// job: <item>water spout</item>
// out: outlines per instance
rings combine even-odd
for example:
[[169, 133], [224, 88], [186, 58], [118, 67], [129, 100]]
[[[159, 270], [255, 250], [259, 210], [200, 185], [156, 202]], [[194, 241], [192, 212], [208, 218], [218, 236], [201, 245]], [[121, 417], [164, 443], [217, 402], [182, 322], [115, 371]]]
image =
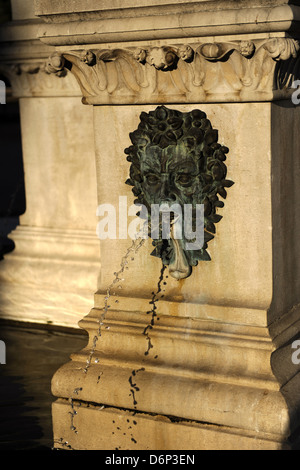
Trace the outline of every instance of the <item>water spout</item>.
[[169, 272], [172, 277], [178, 280], [186, 278], [191, 274], [192, 269], [188, 262], [181, 244], [183, 242], [175, 238], [174, 234], [175, 228], [175, 223], [171, 225], [170, 237], [171, 235], [171, 241], [173, 245], [173, 253], [174, 253], [169, 265]]

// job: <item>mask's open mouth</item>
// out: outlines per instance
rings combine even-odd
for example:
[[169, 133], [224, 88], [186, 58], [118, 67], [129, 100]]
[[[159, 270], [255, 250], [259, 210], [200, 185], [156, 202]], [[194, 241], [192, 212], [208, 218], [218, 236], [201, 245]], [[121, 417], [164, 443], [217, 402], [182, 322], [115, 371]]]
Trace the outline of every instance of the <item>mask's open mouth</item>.
[[180, 207], [176, 208], [174, 204], [167, 201], [164, 201], [160, 206], [159, 210], [167, 224], [165, 226], [162, 222], [162, 237], [170, 239], [172, 246], [172, 256], [169, 262], [169, 272], [172, 277], [178, 280], [186, 278], [191, 274], [192, 270], [191, 266], [189, 264], [183, 248], [182, 231], [182, 217]]
[[171, 276], [177, 280], [187, 278], [191, 273], [192, 267], [188, 264], [186, 256], [182, 247], [182, 241], [175, 238], [174, 234], [176, 221], [171, 224], [171, 232], [170, 230], [171, 241], [173, 245], [173, 255], [169, 265], [169, 272]]

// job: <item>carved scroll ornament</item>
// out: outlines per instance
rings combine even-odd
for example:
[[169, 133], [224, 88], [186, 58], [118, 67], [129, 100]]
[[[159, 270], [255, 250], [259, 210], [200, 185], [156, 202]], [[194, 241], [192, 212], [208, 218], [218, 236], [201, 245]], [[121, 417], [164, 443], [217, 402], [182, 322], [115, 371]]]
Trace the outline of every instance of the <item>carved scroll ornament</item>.
[[77, 51], [61, 54], [57, 52], [50, 57], [46, 67], [46, 71], [60, 75], [67, 69], [71, 70], [79, 82], [85, 104], [109, 104], [193, 102], [259, 101], [286, 98], [291, 90], [291, 84], [299, 75], [299, 44], [297, 40], [286, 38], [276, 38], [264, 40], [198, 44], [155, 47]]

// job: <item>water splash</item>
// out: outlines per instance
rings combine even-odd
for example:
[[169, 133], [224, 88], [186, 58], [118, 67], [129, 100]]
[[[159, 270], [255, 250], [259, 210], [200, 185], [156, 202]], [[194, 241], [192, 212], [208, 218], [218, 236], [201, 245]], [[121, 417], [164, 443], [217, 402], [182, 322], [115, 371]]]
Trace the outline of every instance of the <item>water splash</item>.
[[[134, 261], [134, 254], [141, 248], [145, 241], [145, 238], [142, 238], [137, 234], [131, 245], [127, 250], [121, 261], [119, 271], [115, 272], [113, 281], [108, 287], [106, 291], [106, 295], [104, 299], [104, 304], [103, 311], [98, 321], [98, 328], [97, 335], [94, 336], [90, 353], [87, 359], [85, 368], [83, 370], [85, 374], [88, 372], [93, 356], [94, 356], [98, 340], [101, 336], [102, 332], [102, 328], [107, 312], [110, 307], [108, 303], [111, 295], [116, 295], [113, 289], [116, 285], [125, 280], [121, 276], [128, 267], [129, 257], [131, 261]], [[78, 412], [75, 410], [74, 405], [73, 398], [69, 398], [69, 402], [71, 409], [70, 413], [71, 421], [70, 428], [75, 434], [79, 434], [74, 424], [74, 419]], [[61, 438], [58, 443], [63, 447], [72, 448], [70, 445]], [[78, 395], [79, 392], [82, 391], [82, 387], [74, 388], [73, 394]], [[98, 375], [97, 384], [99, 383], [103, 372]], [[99, 359], [95, 358], [95, 363], [99, 363]], [[122, 285], [118, 285], [117, 288], [122, 289]]]

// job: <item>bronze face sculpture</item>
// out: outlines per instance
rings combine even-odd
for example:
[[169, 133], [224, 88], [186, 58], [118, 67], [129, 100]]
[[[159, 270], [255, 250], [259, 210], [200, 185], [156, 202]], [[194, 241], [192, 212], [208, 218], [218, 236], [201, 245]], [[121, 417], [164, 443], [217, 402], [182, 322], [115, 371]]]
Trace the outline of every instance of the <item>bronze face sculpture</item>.
[[[216, 209], [224, 206], [223, 202], [219, 200], [219, 196], [226, 198], [226, 187], [230, 187], [234, 183], [226, 178], [227, 169], [225, 163], [228, 148], [218, 143], [218, 131], [213, 129], [205, 113], [197, 109], [185, 113], [162, 106], [158, 106], [155, 111], [141, 113], [139, 126], [130, 136], [132, 145], [124, 150], [130, 163], [130, 178], [125, 182], [133, 187], [132, 192], [137, 198], [134, 203], [144, 205], [150, 215], [152, 205], [166, 205], [170, 207], [178, 205], [183, 208], [188, 204], [192, 206], [192, 229], [196, 229], [196, 205], [204, 204], [204, 236], [203, 245], [197, 249], [187, 249], [187, 242], [191, 242], [184, 236], [180, 239], [176, 239], [171, 232], [169, 239], [162, 237], [161, 224], [158, 231], [158, 235], [153, 242], [155, 249], [151, 254], [161, 258], [164, 265], [169, 265], [170, 274], [177, 279], [187, 278], [191, 273], [192, 266], [196, 266], [199, 260], [208, 261], [210, 257], [207, 251], [208, 242], [214, 238], [215, 224], [220, 221], [222, 217], [216, 213]], [[150, 235], [151, 222], [149, 215], [149, 235]]]

